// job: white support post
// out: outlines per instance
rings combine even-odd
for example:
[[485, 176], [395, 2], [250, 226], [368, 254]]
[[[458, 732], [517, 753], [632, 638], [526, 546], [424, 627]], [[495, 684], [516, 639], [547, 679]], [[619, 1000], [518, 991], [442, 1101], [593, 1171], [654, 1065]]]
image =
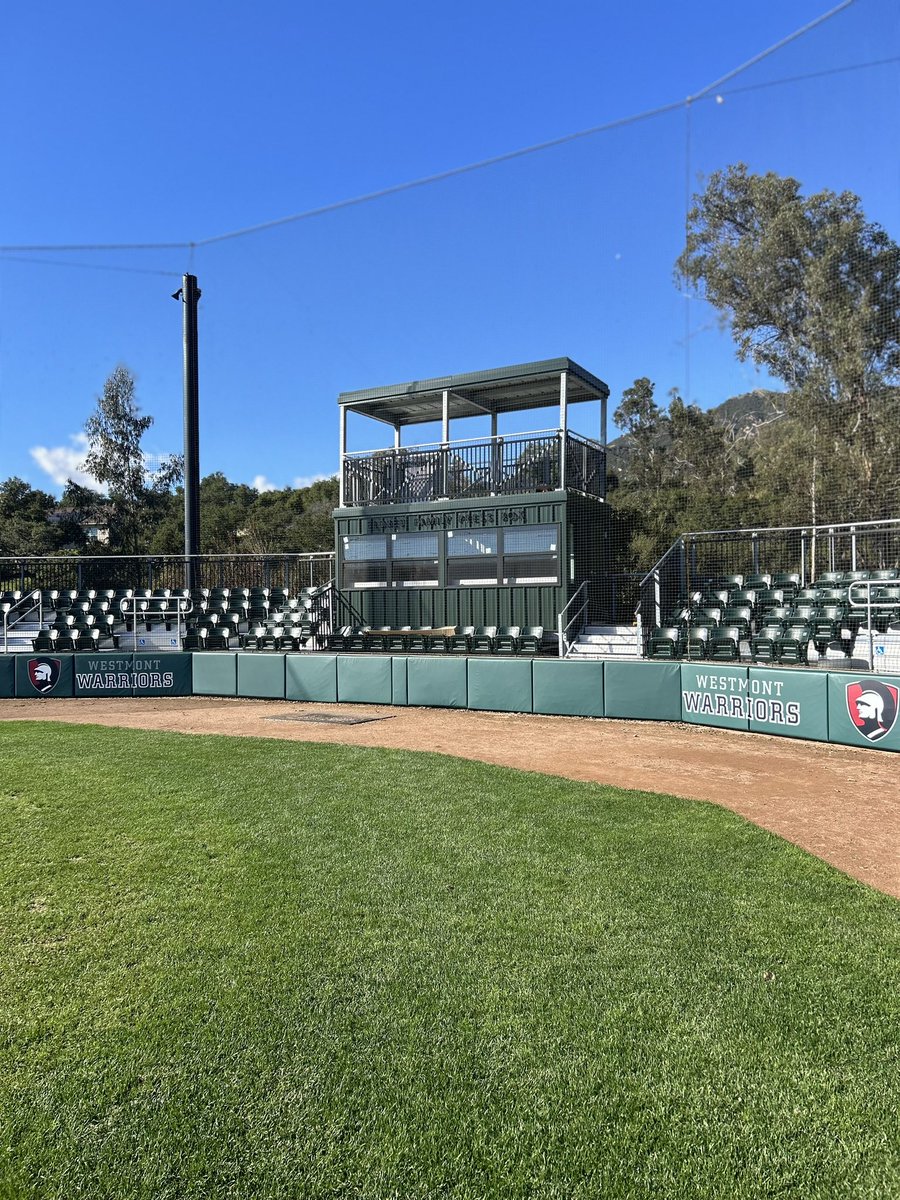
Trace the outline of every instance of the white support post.
[[568, 412], [567, 407], [567, 372], [562, 372], [560, 377], [560, 486], [564, 491], [566, 487], [566, 465], [567, 431]]
[[441, 483], [441, 496], [447, 497], [449, 490], [449, 481], [448, 462], [449, 452], [448, 447], [449, 439], [449, 406], [450, 394], [449, 390], [444, 390], [442, 396], [442, 460]]
[[394, 449], [397, 450], [401, 448], [401, 427], [398, 423], [394, 428]]
[[340, 408], [339, 431], [339, 507], [344, 507], [345, 491], [345, 461], [346, 445], [347, 423], [347, 412], [346, 407], [342, 405]]

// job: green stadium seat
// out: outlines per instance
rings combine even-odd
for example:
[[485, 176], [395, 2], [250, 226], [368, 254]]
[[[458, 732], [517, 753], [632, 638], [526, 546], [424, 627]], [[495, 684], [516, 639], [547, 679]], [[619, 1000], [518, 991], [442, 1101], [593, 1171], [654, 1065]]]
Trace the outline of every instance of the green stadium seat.
[[739, 661], [741, 656], [740, 647], [742, 632], [740, 626], [728, 625], [724, 625], [712, 630], [709, 637], [708, 650], [709, 659], [715, 661]]
[[376, 629], [371, 629], [366, 635], [364, 640], [366, 649], [373, 652], [385, 652], [387, 648], [387, 634], [391, 628], [390, 626], [383, 626]]
[[448, 636], [446, 640], [446, 648], [449, 653], [466, 653], [470, 647], [471, 639], [475, 633], [475, 626], [471, 625], [465, 626], [457, 626], [454, 634]]
[[782, 665], [802, 665], [808, 662], [808, 648], [812, 638], [812, 628], [807, 625], [795, 625], [786, 628], [784, 632], [775, 638], [775, 653], [776, 661]]
[[56, 644], [60, 635], [59, 630], [51, 629], [42, 630], [32, 640], [33, 651], [37, 653], [53, 651], [57, 648]]
[[692, 626], [704, 625], [710, 628], [715, 628], [721, 625], [723, 610], [721, 607], [702, 607], [693, 614], [691, 621]]
[[688, 660], [704, 660], [708, 657], [710, 630], [709, 626], [688, 626], [684, 642], [684, 657]]
[[336, 631], [326, 634], [326, 645], [328, 650], [335, 651], [343, 651], [347, 649], [347, 644], [353, 633], [353, 627], [349, 626], [342, 626]]
[[241, 647], [246, 650], [254, 650], [259, 648], [259, 642], [261, 638], [265, 638], [269, 632], [264, 624], [254, 624], [246, 634], [241, 635], [240, 640]]
[[518, 650], [519, 654], [530, 654], [537, 655], [541, 654], [543, 646], [544, 630], [543, 626], [527, 626], [523, 628], [519, 637]]
[[352, 652], [361, 652], [367, 649], [367, 639], [368, 635], [371, 631], [371, 626], [367, 625], [360, 625], [352, 627], [349, 637], [345, 638], [344, 650]]
[[784, 589], [769, 588], [756, 590], [756, 607], [759, 614], [764, 613], [772, 608], [782, 606], [785, 600]]
[[769, 626], [753, 636], [750, 640], [750, 653], [753, 663], [774, 663], [776, 659], [776, 639], [783, 631], [783, 625]]
[[411, 625], [404, 625], [397, 631], [387, 634], [386, 639], [386, 647], [389, 652], [396, 653], [404, 653], [407, 647], [407, 638], [397, 634], [406, 634], [412, 631]]
[[726, 608], [722, 616], [722, 626], [738, 627], [741, 631], [741, 638], [749, 639], [752, 631], [753, 617], [753, 609], [748, 605], [737, 605]]
[[493, 645], [493, 652], [497, 654], [517, 654], [519, 646], [520, 627], [516, 625], [499, 627]]
[[476, 653], [489, 654], [493, 652], [493, 645], [497, 632], [497, 627], [493, 625], [486, 625], [482, 626], [476, 626], [469, 645], [469, 652], [474, 654]]
[[675, 660], [681, 658], [683, 650], [682, 630], [675, 626], [655, 628], [651, 631], [648, 646], [648, 658], [655, 660]]
[[406, 647], [409, 652], [414, 653], [423, 653], [428, 650], [431, 638], [432, 626], [418, 627], [411, 631], [410, 635], [406, 640]]
[[746, 576], [745, 581], [745, 587], [758, 589], [771, 588], [772, 584], [772, 578], [771, 573], [753, 573]]
[[799, 572], [774, 572], [772, 579], [772, 586], [783, 590], [786, 598], [795, 596], [800, 587], [800, 576]]

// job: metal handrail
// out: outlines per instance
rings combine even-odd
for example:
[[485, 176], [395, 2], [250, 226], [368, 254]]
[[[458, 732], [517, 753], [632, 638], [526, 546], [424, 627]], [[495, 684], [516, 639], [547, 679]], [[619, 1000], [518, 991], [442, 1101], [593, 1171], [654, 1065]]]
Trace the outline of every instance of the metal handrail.
[[[557, 626], [559, 645], [559, 658], [567, 657], [569, 650], [574, 643], [574, 639], [569, 643], [567, 636], [572, 626], [586, 610], [589, 604], [589, 595], [588, 582], [584, 581], [578, 588], [569, 601], [557, 616]], [[584, 595], [583, 602], [564, 627], [563, 620], [567, 612], [578, 599], [583, 591]]]
[[[666, 551], [641, 580], [639, 584], [639, 594], [642, 598], [644, 586], [652, 581], [654, 589], [653, 605], [654, 609], [652, 616], [652, 625], [659, 625], [661, 616], [660, 570], [669, 558], [675, 551], [683, 549], [684, 543], [683, 538], [678, 538]], [[641, 624], [641, 601], [639, 600], [635, 613], [640, 630]]]
[[[863, 580], [852, 582], [847, 589], [848, 607], [866, 611], [866, 620], [869, 648], [869, 667], [870, 671], [875, 671], [874, 658], [875, 631], [872, 620], [872, 612], [876, 609], [892, 609], [896, 607], [894, 600], [872, 600], [872, 588], [879, 589], [890, 585], [890, 581], [880, 580]], [[865, 600], [861, 603], [854, 600], [853, 593], [856, 588], [865, 589]]]
[[409, 452], [431, 452], [463, 446], [489, 445], [496, 442], [512, 441], [527, 438], [553, 436], [563, 432], [558, 428], [548, 428], [540, 430], [466, 438], [440, 442], [409, 444], [398, 447], [382, 447], [369, 450], [355, 451], [345, 451], [344, 458], [362, 458], [374, 456], [402, 455]]
[[[10, 615], [15, 612], [17, 622], [37, 609], [39, 613], [38, 621], [39, 626], [43, 626], [43, 600], [42, 593], [37, 589], [32, 592], [11, 603], [3, 612], [3, 647], [4, 653], [8, 653], [8, 639], [10, 620]], [[23, 608], [29, 601], [31, 602], [29, 607]]]
[[179, 649], [183, 648], [184, 636], [186, 632], [187, 618], [195, 609], [194, 602], [189, 597], [166, 595], [161, 593], [148, 596], [136, 596], [123, 598], [120, 602], [120, 610], [126, 618], [131, 618], [132, 622], [131, 636], [134, 653], [138, 651], [138, 621], [142, 615], [158, 615], [163, 622], [169, 620], [166, 610], [160, 609], [155, 610], [155, 614], [150, 614], [149, 607], [153, 601], [165, 601], [174, 605], [172, 612], [176, 617], [176, 633]]
[[689, 538], [714, 535], [719, 536], [797, 533], [818, 534], [852, 532], [858, 530], [880, 527], [893, 528], [900, 528], [900, 518], [886, 518], [869, 521], [856, 521], [841, 523], [828, 522], [820, 524], [810, 524], [785, 527], [751, 527], [722, 530], [696, 530], [682, 533], [678, 540]]
[[411, 503], [559, 490], [569, 487], [603, 498], [605, 491], [605, 447], [569, 430], [551, 430], [403, 446], [371, 451], [344, 452], [341, 463], [343, 505]]

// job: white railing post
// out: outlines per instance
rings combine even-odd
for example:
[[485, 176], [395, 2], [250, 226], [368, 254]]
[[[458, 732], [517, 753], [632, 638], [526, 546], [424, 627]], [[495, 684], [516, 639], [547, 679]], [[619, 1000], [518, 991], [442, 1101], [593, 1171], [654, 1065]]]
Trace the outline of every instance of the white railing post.
[[345, 406], [341, 406], [340, 410], [339, 429], [339, 507], [344, 507], [345, 493], [345, 465], [347, 422], [347, 414]]

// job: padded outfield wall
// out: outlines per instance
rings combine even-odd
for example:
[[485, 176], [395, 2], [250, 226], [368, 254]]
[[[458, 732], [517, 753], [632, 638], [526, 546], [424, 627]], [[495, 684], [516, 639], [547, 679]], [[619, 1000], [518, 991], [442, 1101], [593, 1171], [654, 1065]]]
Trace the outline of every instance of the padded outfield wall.
[[363, 703], [640, 720], [674, 721], [900, 752], [900, 675], [875, 675], [708, 664], [416, 656], [210, 652], [204, 653], [122, 653], [0, 656], [0, 698], [155, 696], [217, 696], [280, 699], [318, 703]]

